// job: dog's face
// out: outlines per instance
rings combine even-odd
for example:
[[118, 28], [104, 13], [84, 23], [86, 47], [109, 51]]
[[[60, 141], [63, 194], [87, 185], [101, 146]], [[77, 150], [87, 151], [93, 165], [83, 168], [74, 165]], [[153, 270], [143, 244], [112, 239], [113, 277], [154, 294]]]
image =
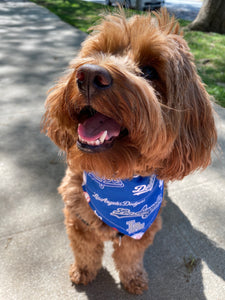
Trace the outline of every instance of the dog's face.
[[62, 149], [66, 151], [68, 162], [71, 168], [81, 169], [97, 172], [100, 176], [125, 178], [131, 177], [135, 174], [146, 175], [154, 172], [161, 178], [167, 180], [180, 179], [195, 169], [208, 166], [210, 159], [210, 153], [216, 142], [216, 132], [209, 98], [197, 74], [187, 45], [179, 33], [179, 27], [163, 10], [160, 14], [141, 16], [137, 16], [127, 19], [122, 15], [112, 16], [107, 16], [99, 26], [94, 27], [91, 35], [86, 39], [78, 56], [71, 64], [69, 74], [63, 78], [51, 92], [46, 103], [46, 111], [43, 123], [49, 137]]

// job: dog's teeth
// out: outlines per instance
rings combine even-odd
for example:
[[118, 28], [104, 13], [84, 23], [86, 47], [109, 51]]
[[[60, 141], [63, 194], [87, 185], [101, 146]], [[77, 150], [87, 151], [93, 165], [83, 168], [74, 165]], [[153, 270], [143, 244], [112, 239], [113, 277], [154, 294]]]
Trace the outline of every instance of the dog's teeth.
[[94, 141], [87, 141], [80, 136], [79, 134], [78, 137], [78, 138], [81, 143], [87, 144], [93, 146], [98, 146], [104, 142], [105, 138], [107, 135], [107, 131], [105, 131], [100, 138], [101, 139], [98, 139]]
[[83, 143], [87, 143], [79, 134], [78, 137], [79, 141]]
[[107, 135], [107, 130], [105, 131], [104, 132], [100, 138], [99, 137], [100, 143], [103, 143], [104, 142]]

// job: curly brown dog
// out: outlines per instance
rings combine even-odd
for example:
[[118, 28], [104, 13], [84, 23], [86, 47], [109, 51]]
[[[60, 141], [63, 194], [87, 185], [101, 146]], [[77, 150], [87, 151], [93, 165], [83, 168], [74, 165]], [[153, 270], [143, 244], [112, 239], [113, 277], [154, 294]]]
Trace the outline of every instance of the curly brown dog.
[[123, 286], [131, 293], [140, 294], [148, 288], [148, 280], [143, 264], [143, 257], [146, 249], [153, 241], [156, 232], [160, 230], [162, 225], [160, 214], [162, 203], [164, 182], [179, 180], [195, 170], [207, 168], [211, 160], [211, 151], [215, 146], [217, 138], [211, 104], [207, 93], [198, 75], [187, 45], [174, 18], [170, 18], [165, 9], [156, 13], [126, 18], [123, 11], [117, 14], [105, 16], [100, 24], [92, 28], [92, 32], [83, 43], [80, 53], [71, 64], [67, 73], [50, 92], [46, 102], [46, 112], [43, 119], [43, 129], [56, 145], [66, 153], [68, 168], [59, 189], [65, 203], [65, 222], [68, 234], [75, 257], [75, 263], [71, 266], [70, 275], [72, 282], [85, 285], [92, 281], [101, 267], [104, 241], [112, 240], [114, 249], [113, 258]]

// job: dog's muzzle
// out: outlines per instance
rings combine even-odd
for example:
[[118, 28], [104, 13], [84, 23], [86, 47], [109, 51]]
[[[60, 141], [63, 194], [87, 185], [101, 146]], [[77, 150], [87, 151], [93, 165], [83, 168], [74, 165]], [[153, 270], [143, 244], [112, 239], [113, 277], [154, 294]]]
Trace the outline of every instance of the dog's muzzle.
[[[105, 115], [100, 112], [95, 110], [91, 105], [86, 105], [80, 112], [78, 116], [79, 125], [78, 126], [78, 137], [77, 146], [80, 150], [84, 152], [91, 153], [101, 152], [106, 150], [112, 147], [115, 139], [120, 138], [127, 135], [127, 130], [122, 126], [115, 120]], [[77, 69], [76, 78], [77, 85], [80, 91], [87, 99], [89, 104], [91, 103], [91, 98], [96, 95], [102, 91], [111, 87], [113, 82], [111, 74], [104, 68], [100, 66], [92, 64], [85, 64]]]

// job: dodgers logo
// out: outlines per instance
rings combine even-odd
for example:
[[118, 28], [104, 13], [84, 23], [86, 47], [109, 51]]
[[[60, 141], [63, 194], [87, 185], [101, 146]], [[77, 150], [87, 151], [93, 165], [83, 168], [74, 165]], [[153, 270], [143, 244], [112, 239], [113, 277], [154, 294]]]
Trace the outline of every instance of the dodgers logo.
[[132, 218], [138, 217], [142, 217], [140, 218], [145, 219], [149, 217], [161, 204], [162, 200], [162, 196], [160, 194], [157, 198], [156, 202], [149, 207], [148, 206], [147, 204], [139, 211], [134, 212], [129, 209], [123, 208], [118, 208], [110, 213], [110, 215], [117, 217], [118, 219], [127, 218], [134, 217]]
[[105, 188], [103, 187], [107, 187], [120, 188], [124, 187], [124, 183], [120, 180], [111, 180], [103, 178], [101, 178], [92, 173], [88, 173], [88, 177], [89, 175], [93, 181], [94, 180], [97, 184], [98, 183], [100, 188], [103, 189]]
[[92, 195], [94, 199], [101, 202], [106, 204], [108, 206], [114, 205], [115, 206], [130, 206], [135, 207], [139, 205], [144, 202], [145, 202], [145, 199], [138, 201], [134, 202], [128, 201], [121, 201], [123, 202], [117, 201], [111, 201], [107, 198], [102, 198], [96, 193], [95, 193]]
[[145, 223], [135, 222], [135, 220], [130, 220], [132, 221], [127, 221], [126, 224], [128, 225], [127, 232], [130, 234], [134, 233], [144, 228], [145, 227]]
[[156, 175], [152, 175], [150, 178], [149, 183], [148, 185], [142, 185], [136, 186], [132, 192], [134, 196], [138, 196], [144, 193], [146, 193], [152, 191], [152, 189], [153, 189], [156, 177]]

